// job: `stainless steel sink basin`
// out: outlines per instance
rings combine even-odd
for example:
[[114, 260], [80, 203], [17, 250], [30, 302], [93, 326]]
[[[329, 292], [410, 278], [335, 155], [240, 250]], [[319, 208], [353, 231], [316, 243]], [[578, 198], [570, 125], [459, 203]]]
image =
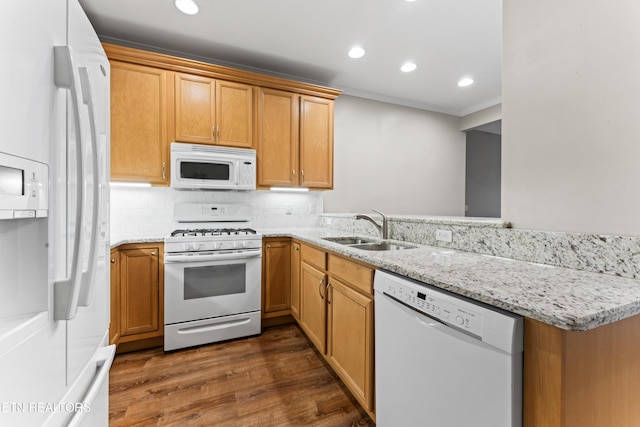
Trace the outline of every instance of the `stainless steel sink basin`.
[[327, 237], [322, 239], [325, 240], [340, 244], [349, 245], [356, 245], [361, 244], [372, 243], [376, 242], [375, 240], [364, 238], [352, 236], [346, 237]]
[[372, 251], [391, 251], [409, 249], [416, 248], [417, 246], [387, 242], [373, 242], [375, 243], [361, 244], [355, 244], [350, 246], [354, 248]]

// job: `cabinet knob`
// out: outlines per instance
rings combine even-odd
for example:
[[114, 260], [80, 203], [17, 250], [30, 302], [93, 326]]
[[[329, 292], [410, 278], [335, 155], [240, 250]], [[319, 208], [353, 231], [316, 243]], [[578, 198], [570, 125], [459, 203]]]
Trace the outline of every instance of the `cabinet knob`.
[[298, 247], [294, 247], [295, 252], [296, 251], [299, 251], [299, 248]]
[[115, 258], [112, 258], [111, 261], [112, 264], [115, 264], [116, 262]]
[[271, 248], [271, 245], [269, 244], [266, 245], [267, 248]]
[[156, 256], [156, 252], [154, 251], [155, 252], [151, 252], [152, 257], [153, 256]]

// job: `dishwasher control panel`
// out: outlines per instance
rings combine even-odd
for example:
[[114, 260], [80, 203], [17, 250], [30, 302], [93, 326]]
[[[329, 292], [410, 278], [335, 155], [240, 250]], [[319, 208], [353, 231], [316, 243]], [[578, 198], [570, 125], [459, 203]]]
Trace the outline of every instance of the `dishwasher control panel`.
[[482, 336], [482, 324], [483, 316], [472, 309], [471, 304], [459, 299], [455, 299], [444, 293], [439, 291], [412, 283], [407, 282], [405, 283], [385, 283], [383, 293], [400, 302], [432, 318], [477, 336]]

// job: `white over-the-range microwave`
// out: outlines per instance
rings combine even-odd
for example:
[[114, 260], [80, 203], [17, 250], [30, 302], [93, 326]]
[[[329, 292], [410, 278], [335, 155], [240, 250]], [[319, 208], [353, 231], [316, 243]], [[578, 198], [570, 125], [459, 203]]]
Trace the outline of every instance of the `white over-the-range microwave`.
[[173, 142], [171, 146], [171, 187], [176, 189], [191, 190], [256, 190], [256, 150], [182, 143]]

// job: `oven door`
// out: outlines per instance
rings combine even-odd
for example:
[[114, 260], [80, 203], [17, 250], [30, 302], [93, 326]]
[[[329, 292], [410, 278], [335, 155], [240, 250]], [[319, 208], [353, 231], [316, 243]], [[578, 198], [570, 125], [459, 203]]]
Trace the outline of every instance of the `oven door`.
[[206, 253], [174, 254], [169, 253], [165, 255], [165, 325], [256, 311], [260, 311], [261, 303], [261, 249], [222, 254]]

